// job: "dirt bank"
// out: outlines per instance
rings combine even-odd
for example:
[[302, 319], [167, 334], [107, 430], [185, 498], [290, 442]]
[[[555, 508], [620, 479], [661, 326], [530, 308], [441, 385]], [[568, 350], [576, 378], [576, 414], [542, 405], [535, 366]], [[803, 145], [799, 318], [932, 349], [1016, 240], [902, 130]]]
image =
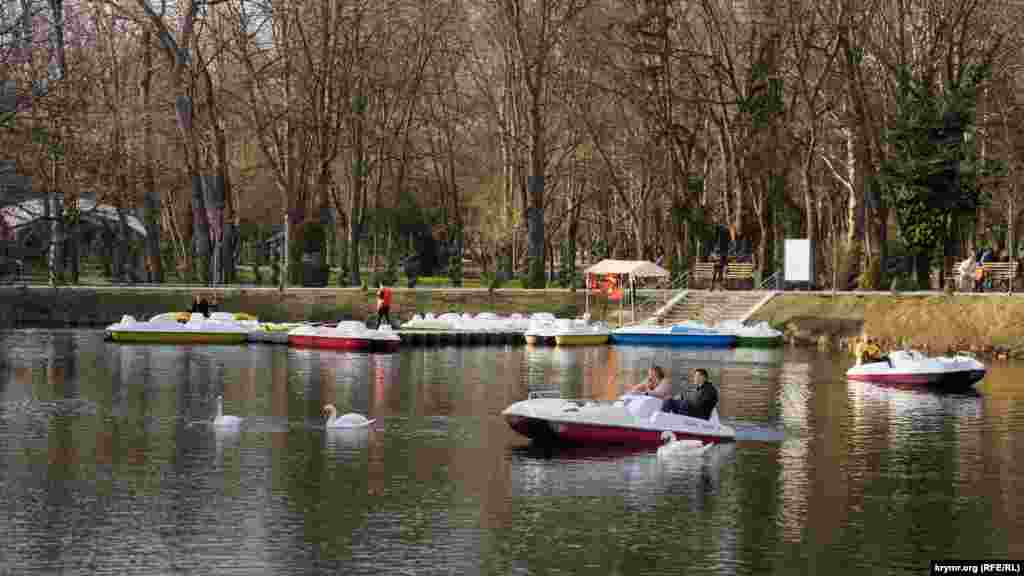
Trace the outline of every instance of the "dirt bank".
[[785, 332], [787, 340], [794, 345], [814, 345], [824, 348], [847, 348], [851, 338], [858, 336], [863, 328], [890, 348], [901, 343], [934, 352], [965, 350], [1002, 356], [1024, 357], [1024, 295], [972, 295], [966, 294], [944, 295], [938, 294], [922, 295], [872, 294], [863, 295], [786, 294], [775, 297], [753, 315], [751, 321], [767, 321], [773, 326]]

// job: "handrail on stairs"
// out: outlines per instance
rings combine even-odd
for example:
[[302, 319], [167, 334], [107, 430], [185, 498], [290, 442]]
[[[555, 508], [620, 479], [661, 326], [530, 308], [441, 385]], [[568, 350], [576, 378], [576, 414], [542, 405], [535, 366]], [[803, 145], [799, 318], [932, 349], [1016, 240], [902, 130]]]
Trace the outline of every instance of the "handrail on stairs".
[[773, 290], [777, 289], [778, 280], [780, 279], [781, 270], [776, 269], [772, 274], [765, 279], [759, 284], [758, 289], [761, 290], [769, 289]]
[[690, 270], [685, 270], [676, 279], [671, 282], [667, 297], [660, 307], [653, 312], [649, 317], [640, 321], [644, 322], [652, 318], [657, 318], [662, 316], [684, 298], [688, 290], [688, 283], [690, 276]]

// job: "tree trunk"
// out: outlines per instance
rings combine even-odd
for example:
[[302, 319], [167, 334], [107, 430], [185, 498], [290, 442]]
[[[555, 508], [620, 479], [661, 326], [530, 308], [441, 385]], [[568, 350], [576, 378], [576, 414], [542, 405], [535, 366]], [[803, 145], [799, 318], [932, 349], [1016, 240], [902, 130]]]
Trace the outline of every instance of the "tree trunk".
[[349, 230], [348, 251], [350, 274], [350, 286], [361, 286], [359, 243], [359, 236], [361, 233], [361, 225], [352, 222]]
[[811, 266], [812, 274], [810, 281], [812, 289], [818, 285], [817, 277], [821, 269], [819, 266], [821, 250], [819, 245], [818, 222], [819, 217], [814, 193], [812, 168], [813, 162], [813, 143], [805, 155], [802, 173], [802, 185], [804, 198], [806, 231], [811, 247]]
[[224, 267], [223, 263], [224, 251], [224, 236], [223, 232], [225, 201], [225, 179], [219, 174], [207, 175], [202, 176], [203, 189], [202, 205], [205, 209], [203, 213], [207, 227], [206, 237], [208, 238], [210, 259], [208, 269], [208, 279], [213, 284], [219, 284], [224, 282]]
[[531, 122], [531, 175], [528, 179], [528, 190], [529, 208], [527, 212], [528, 227], [529, 288], [544, 288], [546, 284], [544, 279], [545, 239], [544, 219], [545, 173], [547, 155], [543, 114], [543, 102], [546, 76], [544, 56], [535, 63], [534, 77], [531, 86], [530, 118]]
[[69, 276], [69, 281], [74, 284], [78, 284], [80, 276], [80, 229], [78, 212], [76, 210], [76, 216], [70, 223], [67, 234], [68, 238], [67, 246], [68, 258], [70, 263]]
[[130, 229], [128, 225], [126, 212], [123, 207], [117, 206], [118, 222], [116, 240], [116, 261], [115, 268], [116, 280], [122, 282], [127, 282], [129, 278], [128, 262], [130, 243]]
[[365, 107], [360, 104], [356, 104], [355, 116], [353, 120], [352, 132], [353, 142], [353, 157], [350, 188], [351, 192], [351, 205], [349, 213], [350, 228], [348, 252], [350, 265], [350, 282], [352, 286], [360, 286], [362, 282], [360, 266], [360, 238], [365, 224], [367, 163], [363, 128]]
[[[51, 189], [46, 202], [51, 205], [50, 242], [48, 263], [49, 273], [49, 282], [52, 286], [62, 283], [64, 256], [63, 250], [64, 244], [63, 209], [63, 199], [57, 194], [55, 189]], [[55, 179], [57, 172], [56, 161], [54, 158], [53, 175]], [[56, 187], [56, 180], [52, 185]]]
[[192, 179], [192, 185], [191, 204], [193, 229], [192, 234], [194, 244], [193, 248], [196, 255], [196, 270], [199, 275], [199, 282], [206, 284], [213, 281], [209, 274], [210, 269], [210, 244], [209, 223], [204, 204], [204, 188], [203, 177], [193, 170]]
[[856, 244], [861, 243], [864, 231], [865, 213], [865, 205], [862, 194], [863, 186], [856, 185], [859, 172], [856, 160], [856, 148], [852, 130], [845, 130], [845, 152], [846, 182], [850, 184], [847, 207], [847, 227], [846, 248], [848, 253], [852, 253]]
[[148, 282], [159, 283], [164, 282], [160, 242], [161, 194], [156, 185], [153, 163], [155, 158], [153, 132], [151, 89], [153, 72], [152, 57], [152, 42], [151, 33], [148, 27], [143, 27], [141, 36], [143, 67], [143, 76], [141, 85], [143, 112], [143, 150], [144, 222], [147, 234], [145, 242], [148, 278]]

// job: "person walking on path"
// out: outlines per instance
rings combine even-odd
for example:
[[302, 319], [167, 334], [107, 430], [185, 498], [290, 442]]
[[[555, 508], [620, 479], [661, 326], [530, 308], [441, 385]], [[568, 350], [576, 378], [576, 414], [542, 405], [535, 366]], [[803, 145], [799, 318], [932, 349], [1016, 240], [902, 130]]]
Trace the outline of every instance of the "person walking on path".
[[377, 301], [377, 324], [376, 328], [379, 329], [384, 318], [386, 318], [389, 326], [391, 325], [390, 311], [392, 299], [392, 293], [391, 288], [384, 286], [382, 282], [378, 282]]

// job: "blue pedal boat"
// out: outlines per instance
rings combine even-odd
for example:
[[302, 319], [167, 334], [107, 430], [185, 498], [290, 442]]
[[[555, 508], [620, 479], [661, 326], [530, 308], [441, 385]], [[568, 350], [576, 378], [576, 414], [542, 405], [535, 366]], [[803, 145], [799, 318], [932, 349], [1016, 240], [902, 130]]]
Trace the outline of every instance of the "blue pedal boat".
[[669, 326], [647, 325], [636, 325], [623, 327], [612, 331], [610, 335], [610, 342], [614, 344], [624, 344], [658, 346], [713, 347], [725, 348], [735, 346], [737, 338], [735, 334], [720, 331], [695, 322], [685, 322]]

